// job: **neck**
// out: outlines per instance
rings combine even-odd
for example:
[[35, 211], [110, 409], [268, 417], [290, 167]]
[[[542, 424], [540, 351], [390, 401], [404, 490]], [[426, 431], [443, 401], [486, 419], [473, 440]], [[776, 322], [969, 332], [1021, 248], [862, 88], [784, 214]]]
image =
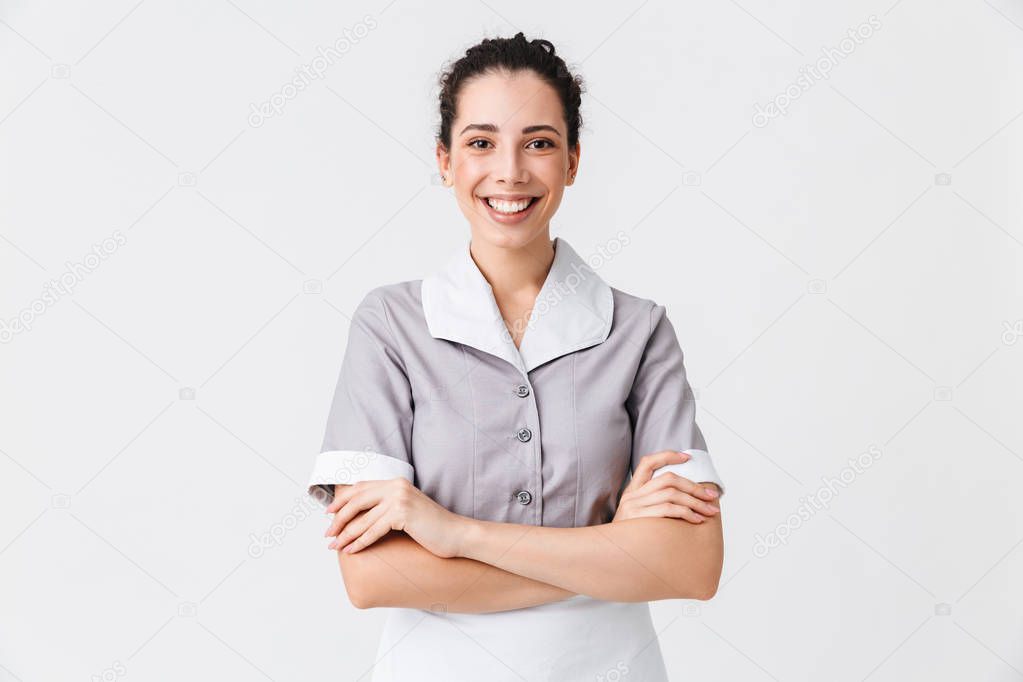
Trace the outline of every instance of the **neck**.
[[497, 299], [523, 297], [534, 300], [546, 279], [555, 255], [554, 243], [546, 232], [529, 243], [517, 248], [504, 248], [473, 238], [470, 244], [470, 254], [493, 290]]

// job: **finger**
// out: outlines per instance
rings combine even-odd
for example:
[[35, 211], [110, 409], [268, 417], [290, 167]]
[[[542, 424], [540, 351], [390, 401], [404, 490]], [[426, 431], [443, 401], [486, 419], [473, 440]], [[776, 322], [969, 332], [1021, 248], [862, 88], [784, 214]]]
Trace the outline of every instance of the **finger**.
[[381, 518], [369, 529], [353, 542], [341, 550], [347, 553], [354, 553], [369, 546], [385, 535], [391, 530], [390, 525], [385, 518]]
[[335, 513], [341, 508], [350, 495], [354, 493], [355, 484], [335, 484], [335, 488], [333, 500], [327, 507], [326, 511], [329, 513]]
[[375, 509], [371, 509], [354, 519], [344, 527], [338, 535], [328, 545], [328, 549], [341, 549], [359, 536], [368, 529], [375, 519], [381, 512]]
[[643, 496], [657, 491], [670, 489], [685, 492], [696, 496], [698, 492], [698, 486], [692, 481], [673, 472], [668, 471], [658, 475], [642, 486], [638, 492], [639, 496]]
[[382, 508], [375, 508], [368, 511], [359, 518], [355, 519], [344, 528], [332, 542], [328, 544], [328, 549], [341, 549], [364, 533], [384, 512]]
[[717, 499], [717, 495], [710, 493], [709, 484], [704, 485], [695, 483], [691, 480], [669, 471], [659, 475], [644, 485], [651, 490], [658, 489], [669, 486], [673, 487], [707, 501], [713, 501]]
[[651, 479], [654, 470], [660, 467], [670, 464], [678, 464], [686, 461], [690, 458], [690, 454], [677, 451], [665, 450], [640, 457], [640, 461], [633, 473], [633, 481], [638, 485], [642, 485]]
[[702, 517], [712, 517], [721, 511], [712, 507], [703, 506], [706, 504], [689, 497], [681, 497], [682, 493], [678, 493], [679, 497], [668, 497], [650, 498], [635, 502], [631, 512], [631, 516], [646, 516], [651, 515], [658, 516], [662, 514], [655, 512], [650, 514], [650, 510], [664, 510], [667, 506], [689, 509]]
[[351, 499], [340, 509], [327, 529], [324, 536], [337, 535], [360, 514], [374, 508], [378, 505], [379, 499], [369, 497], [361, 495]]
[[633, 474], [634, 478], [637, 474], [648, 479], [655, 469], [670, 464], [676, 464], [688, 461], [691, 455], [679, 451], [669, 450], [665, 450], [642, 456], [640, 461]]
[[716, 504], [701, 501], [685, 493], [676, 493], [670, 500], [672, 503], [687, 507], [707, 517], [720, 513], [720, 507]]
[[662, 517], [680, 518], [696, 524], [703, 523], [707, 518], [687, 507], [670, 503], [665, 504], [650, 508], [657, 511], [658, 515]]
[[706, 502], [686, 493], [671, 487], [652, 492], [646, 495], [637, 497], [632, 500], [633, 505], [648, 507], [654, 506], [668, 502], [687, 507], [706, 516], [712, 516], [720, 511], [719, 507], [715, 504]]
[[[330, 527], [325, 534], [325, 537], [333, 536], [332, 541], [336, 540], [338, 535], [354, 524], [360, 521], [375, 510], [378, 507], [372, 507], [372, 508], [359, 512], [354, 518], [337, 528]], [[332, 548], [329, 544], [327, 548]]]
[[661, 504], [631, 510], [628, 514], [629, 519], [648, 517], [655, 518], [680, 518], [695, 523], [702, 523], [705, 519], [705, 517], [686, 506], [666, 502]]
[[717, 484], [712, 482], [701, 482], [700, 484], [706, 491], [708, 495], [715, 499], [720, 498], [721, 492]]
[[370, 488], [353, 496], [338, 510], [324, 535], [337, 535], [343, 527], [347, 524], [358, 514], [362, 511], [376, 506], [381, 501], [381, 495]]

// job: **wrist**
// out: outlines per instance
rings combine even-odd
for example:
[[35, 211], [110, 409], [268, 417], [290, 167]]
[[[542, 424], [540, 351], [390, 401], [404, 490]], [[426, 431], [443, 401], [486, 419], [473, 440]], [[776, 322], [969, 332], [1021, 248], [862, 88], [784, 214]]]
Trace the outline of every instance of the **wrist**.
[[459, 516], [459, 523], [456, 529], [457, 539], [456, 548], [456, 556], [473, 559], [472, 550], [477, 544], [477, 540], [481, 531], [481, 522], [471, 517]]

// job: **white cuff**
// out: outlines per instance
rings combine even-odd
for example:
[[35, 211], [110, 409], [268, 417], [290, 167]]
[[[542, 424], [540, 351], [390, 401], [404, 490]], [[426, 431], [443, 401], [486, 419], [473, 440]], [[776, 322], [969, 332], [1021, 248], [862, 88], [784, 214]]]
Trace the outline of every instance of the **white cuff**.
[[725, 488], [713, 465], [712, 461], [708, 452], [704, 450], [694, 449], [682, 450], [690, 456], [690, 460], [682, 463], [665, 465], [653, 471], [652, 478], [662, 473], [671, 472], [697, 483], [710, 482], [717, 484], [720, 489], [720, 496], [724, 494]]
[[414, 469], [412, 465], [397, 458], [370, 451], [331, 450], [319, 454], [316, 459], [313, 472], [308, 483], [307, 494], [327, 506], [333, 501], [334, 484], [351, 484], [365, 480], [387, 480], [402, 477], [414, 483]]

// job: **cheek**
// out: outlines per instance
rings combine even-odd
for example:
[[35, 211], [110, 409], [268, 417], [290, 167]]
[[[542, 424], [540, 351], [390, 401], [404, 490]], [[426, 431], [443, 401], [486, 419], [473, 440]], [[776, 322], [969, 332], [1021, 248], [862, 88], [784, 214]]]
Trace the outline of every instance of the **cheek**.
[[548, 213], [554, 213], [559, 208], [563, 195], [563, 188], [559, 187], [550, 191], [544, 210]]
[[486, 175], [473, 165], [458, 167], [455, 172], [455, 184], [454, 188], [456, 193], [461, 200], [472, 202], [475, 198], [475, 193]]
[[452, 156], [451, 165], [455, 172], [456, 177], [460, 177], [467, 181], [477, 181], [486, 173], [485, 162], [482, 158], [469, 154]]

